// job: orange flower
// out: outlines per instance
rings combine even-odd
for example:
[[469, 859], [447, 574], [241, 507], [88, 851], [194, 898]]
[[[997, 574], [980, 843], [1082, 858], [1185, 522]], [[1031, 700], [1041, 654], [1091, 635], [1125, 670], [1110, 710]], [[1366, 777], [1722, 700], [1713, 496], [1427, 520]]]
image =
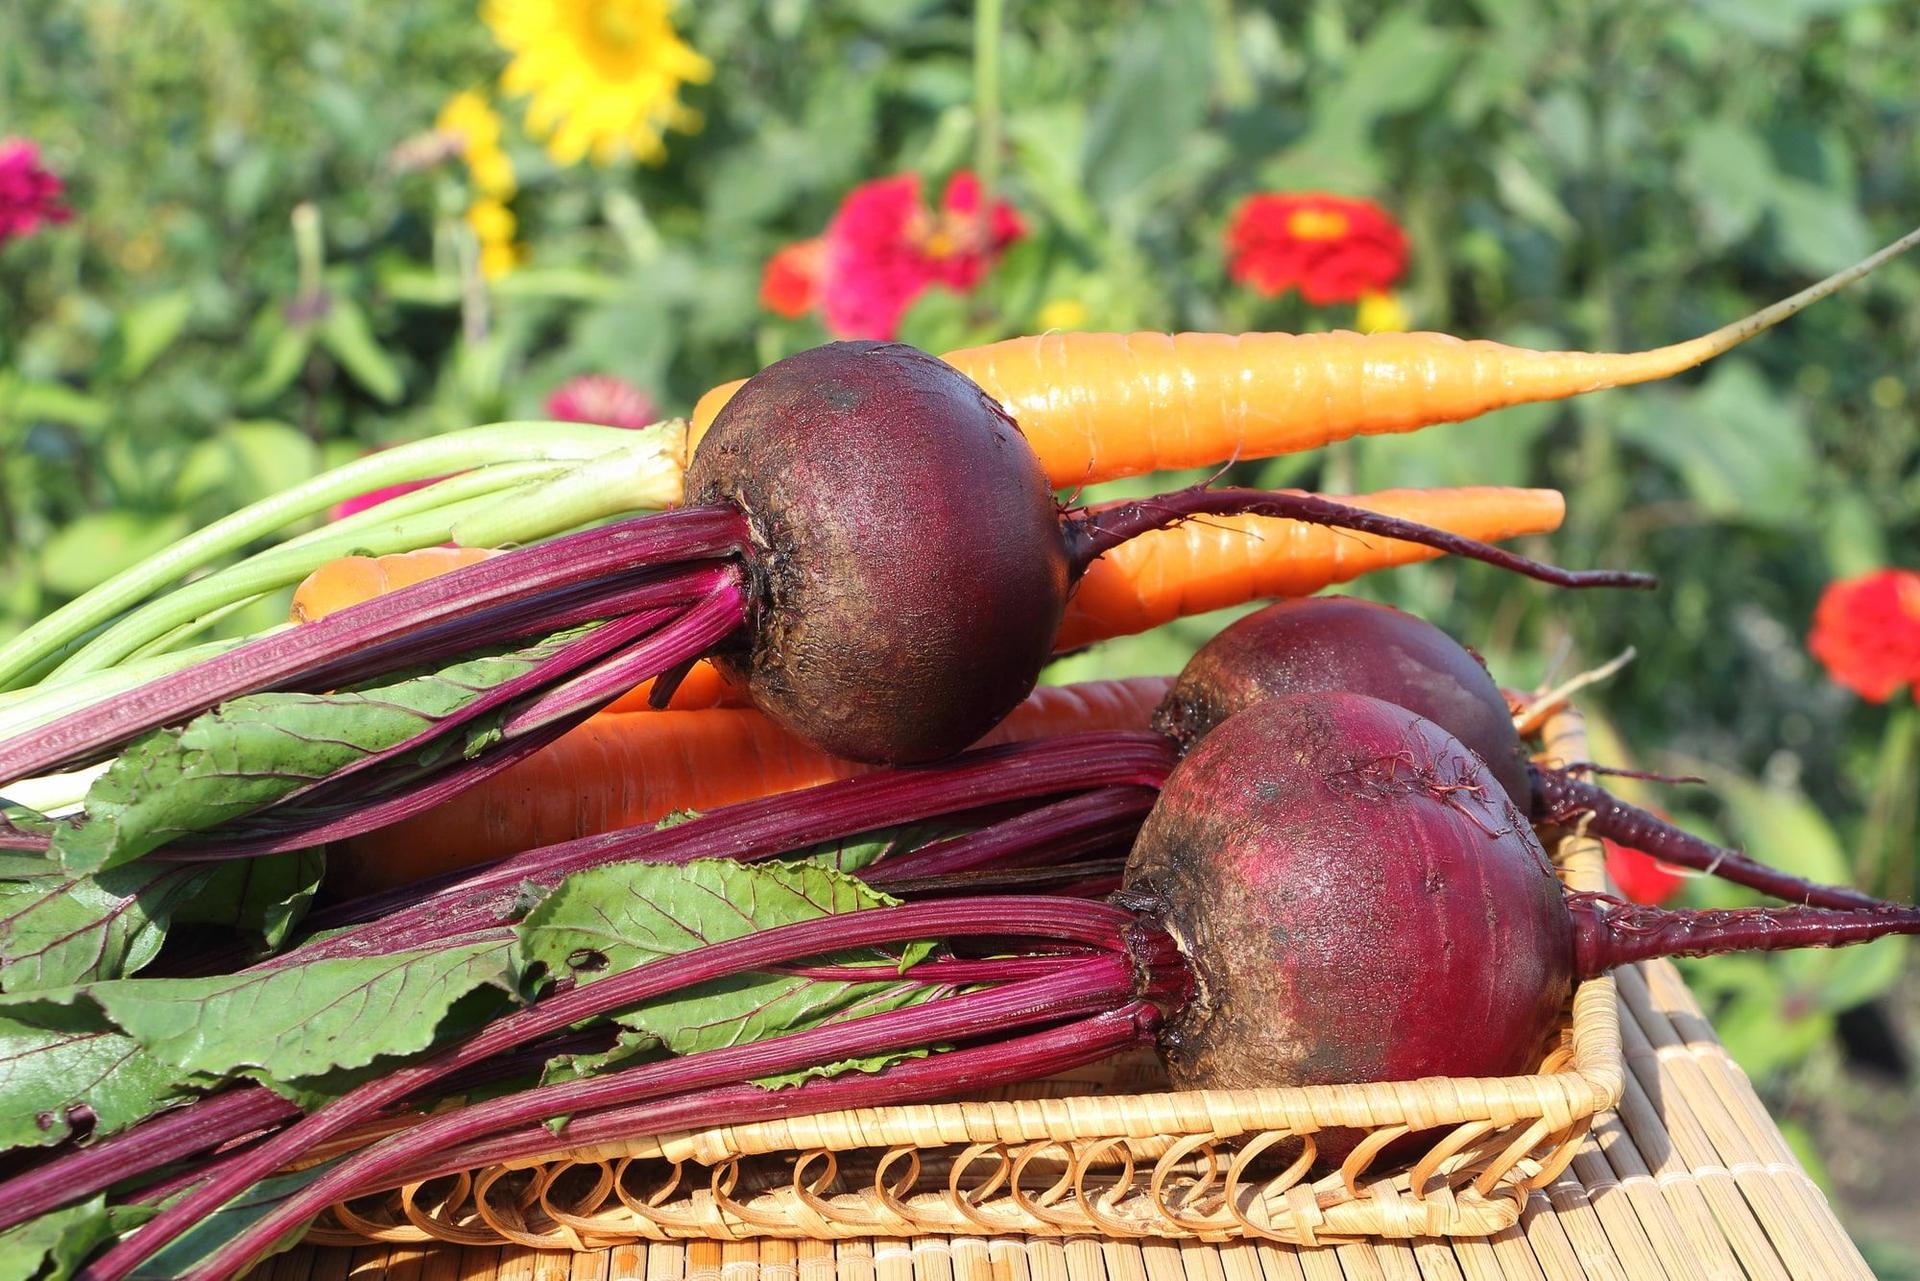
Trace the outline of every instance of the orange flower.
[[1872, 702], [1884, 703], [1903, 686], [1914, 686], [1916, 700], [1920, 702], [1920, 572], [1903, 569], [1885, 569], [1827, 585], [1817, 609], [1808, 644], [1811, 652], [1827, 668], [1830, 678]]
[[788, 318], [797, 318], [814, 309], [820, 300], [821, 274], [824, 257], [823, 241], [818, 237], [786, 245], [776, 252], [765, 264], [759, 295], [762, 306], [777, 315]]
[[1373, 202], [1319, 193], [1261, 193], [1245, 199], [1233, 215], [1226, 236], [1231, 278], [1269, 297], [1297, 287], [1307, 302], [1316, 305], [1355, 301], [1388, 290], [1403, 274], [1409, 252], [1405, 236], [1389, 214]]

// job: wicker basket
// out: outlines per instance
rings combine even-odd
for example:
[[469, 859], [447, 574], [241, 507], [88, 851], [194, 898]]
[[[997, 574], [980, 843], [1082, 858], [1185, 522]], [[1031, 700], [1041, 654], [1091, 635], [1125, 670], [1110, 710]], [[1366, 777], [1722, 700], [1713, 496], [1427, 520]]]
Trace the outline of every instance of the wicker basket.
[[[509, 1243], [574, 1250], [672, 1238], [842, 1238], [936, 1234], [1155, 1237], [1212, 1241], [1252, 1238], [1310, 1245], [1359, 1239], [1492, 1235], [1516, 1223], [1530, 1191], [1551, 1182], [1567, 1165], [1596, 1117], [1616, 1104], [1624, 1088], [1621, 1037], [1613, 981], [1602, 977], [1578, 985], [1558, 1042], [1534, 1075], [1262, 1090], [1170, 1092], [1151, 1058], [1111, 1062], [995, 1097], [948, 1104], [866, 1109], [657, 1136], [473, 1171], [334, 1207], [307, 1237], [319, 1244], [444, 1241], [470, 1245]], [[1560, 833], [1553, 844], [1564, 881], [1575, 890], [1605, 888], [1599, 843]], [[1363, 1130], [1366, 1135], [1337, 1171], [1311, 1181], [1316, 1133], [1332, 1127]], [[1579, 717], [1566, 711], [1547, 722], [1545, 757], [1563, 761], [1587, 758]], [[1419, 1158], [1407, 1164], [1408, 1134]]]

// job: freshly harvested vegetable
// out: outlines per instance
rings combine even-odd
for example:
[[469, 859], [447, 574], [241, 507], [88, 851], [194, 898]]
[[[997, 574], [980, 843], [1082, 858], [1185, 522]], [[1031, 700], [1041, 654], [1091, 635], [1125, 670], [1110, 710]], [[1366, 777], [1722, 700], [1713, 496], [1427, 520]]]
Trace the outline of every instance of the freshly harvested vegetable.
[[1649, 586], [1640, 574], [1561, 572], [1472, 540], [1302, 494], [1198, 489], [1062, 517], [1017, 429], [979, 389], [942, 362], [900, 345], [848, 342], [810, 350], [765, 370], [709, 431], [685, 479], [692, 505], [505, 553], [210, 658], [0, 743], [0, 784], [125, 753], [89, 789], [85, 815], [43, 834], [17, 822], [0, 830], [0, 847], [52, 850], [69, 868], [97, 871], [161, 849], [177, 857], [248, 856], [353, 836], [426, 809], [538, 749], [635, 684], [711, 655], [767, 713], [832, 754], [867, 761], [914, 762], [951, 754], [982, 735], [1034, 687], [1074, 581], [1101, 554], [1135, 536], [1197, 515], [1249, 513], [1310, 521], [1423, 543], [1571, 586]]
[[[1126, 910], [1068, 899], [994, 895], [891, 906], [853, 879], [815, 868], [620, 864], [570, 878], [504, 942], [531, 1002], [341, 1094], [261, 1140], [201, 1163], [188, 1191], [89, 1265], [96, 1281], [118, 1279], [236, 1193], [316, 1148], [378, 1126], [385, 1136], [342, 1157], [193, 1266], [194, 1276], [230, 1277], [328, 1203], [408, 1182], [571, 1144], [860, 1103], [908, 1102], [1057, 1071], [1075, 1038], [1084, 1054], [1142, 1046], [1164, 1022], [1158, 1044], [1177, 1084], [1194, 1087], [1270, 1086], [1514, 1073], [1535, 1067], [1574, 981], [1650, 956], [1845, 944], [1920, 930], [1916, 909], [1665, 911], [1563, 892], [1535, 836], [1476, 755], [1432, 723], [1376, 698], [1337, 693], [1268, 699], [1219, 724], [1169, 776], [1128, 861]], [[583, 1079], [558, 1079], [431, 1117], [418, 1104], [465, 1071], [603, 1019], [668, 1042], [665, 1061], [626, 1038]], [[758, 1015], [791, 996], [794, 1024]], [[899, 770], [828, 786], [856, 789]], [[540, 1126], [556, 1114], [567, 1118], [560, 1137]]]
[[[575, 838], [654, 823], [680, 810], [705, 812], [737, 802], [787, 792], [866, 772], [873, 768], [827, 754], [751, 707], [653, 713], [603, 712], [497, 777], [427, 812], [344, 842], [334, 850], [330, 884], [349, 893], [385, 888]], [[1109, 730], [1143, 730], [1169, 685], [1165, 678], [1139, 678], [1037, 688], [977, 745]]]
[[1882, 901], [1858, 890], [1809, 882], [1735, 851], [1702, 840], [1567, 770], [1542, 767], [1528, 758], [1507, 703], [1480, 658], [1433, 624], [1388, 606], [1342, 596], [1279, 603], [1235, 622], [1203, 646], [1188, 663], [1155, 716], [1155, 726], [1188, 745], [1246, 706], [1277, 695], [1340, 692], [1368, 695], [1401, 706], [1440, 725], [1475, 752], [1520, 811], [1539, 823], [1585, 822], [1588, 831], [1673, 865], [1705, 872], [1782, 900], [1838, 909], [1877, 907]]
[[[1360, 435], [1411, 431], [1504, 408], [1670, 377], [1716, 357], [1846, 286], [1920, 243], [1919, 228], [1859, 262], [1785, 299], [1701, 337], [1636, 353], [1540, 352], [1434, 333], [1183, 334], [1054, 332], [950, 352], [943, 358], [984, 388], [1021, 426], [1055, 486], [1064, 488], [1140, 474], [1297, 452]], [[742, 383], [711, 389], [696, 406], [691, 431], [696, 442]]]
[[[1433, 547], [1297, 521], [1245, 515], [1218, 517], [1140, 534], [1091, 563], [1070, 599], [1055, 638], [1056, 653], [1144, 630], [1176, 618], [1270, 597], [1303, 596], [1368, 573], [1440, 555]], [[1337, 499], [1344, 504], [1486, 542], [1555, 531], [1564, 517], [1565, 499], [1555, 490], [1500, 487], [1465, 487], [1445, 489], [1399, 489]], [[475, 549], [431, 549], [376, 559], [353, 557], [315, 569], [296, 594], [293, 622], [310, 621], [430, 575], [492, 554]], [[680, 709], [748, 703], [745, 692], [703, 661], [674, 690], [670, 707]], [[609, 710], [636, 711], [650, 707], [651, 682], [620, 698]]]

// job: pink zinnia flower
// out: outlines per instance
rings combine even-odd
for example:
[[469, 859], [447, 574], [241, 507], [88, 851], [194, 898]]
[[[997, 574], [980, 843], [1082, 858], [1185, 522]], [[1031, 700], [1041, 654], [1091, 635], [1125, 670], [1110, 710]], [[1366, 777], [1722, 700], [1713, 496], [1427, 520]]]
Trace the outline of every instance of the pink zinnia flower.
[[579, 375], [565, 382], [549, 396], [545, 406], [549, 415], [560, 420], [633, 429], [644, 428], [658, 420], [655, 404], [645, 391], [615, 376], [602, 374]]
[[924, 203], [918, 175], [904, 174], [863, 184], [850, 192], [826, 230], [823, 301], [827, 328], [839, 337], [889, 339], [895, 335], [901, 318], [924, 289], [936, 283], [962, 292], [976, 288], [1004, 249], [1024, 233], [1024, 224], [1012, 206], [999, 201], [981, 218], [979, 181], [964, 170], [950, 179], [937, 214]]
[[398, 497], [427, 487], [447, 477], [434, 477], [391, 485], [344, 500], [333, 507], [329, 514], [329, 520], [340, 520]]
[[71, 211], [59, 201], [65, 187], [63, 181], [41, 164], [37, 144], [25, 139], [0, 139], [0, 243], [34, 233], [44, 224], [62, 223], [69, 219]]

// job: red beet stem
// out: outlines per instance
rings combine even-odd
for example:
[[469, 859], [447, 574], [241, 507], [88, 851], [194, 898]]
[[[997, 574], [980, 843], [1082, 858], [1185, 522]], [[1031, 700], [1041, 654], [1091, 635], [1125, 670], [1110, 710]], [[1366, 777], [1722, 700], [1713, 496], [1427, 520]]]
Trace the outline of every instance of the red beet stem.
[[[1094, 1014], [1124, 1005], [1134, 996], [1134, 973], [1127, 957], [1109, 954], [1080, 962], [1072, 971], [811, 1029], [532, 1090], [433, 1117], [354, 1154], [272, 1210], [229, 1245], [209, 1265], [212, 1276], [242, 1264], [330, 1203], [385, 1187], [424, 1151], [445, 1150], [519, 1125], [718, 1086], [892, 1050], [920, 1048]], [[564, 1129], [554, 1142], [568, 1142]]]
[[71, 1152], [0, 1183], [0, 1230], [5, 1230], [117, 1182], [227, 1142], [297, 1115], [299, 1108], [262, 1087], [246, 1085], [161, 1114], [138, 1127]]
[[464, 1068], [575, 1024], [704, 982], [839, 950], [922, 939], [1011, 934], [1124, 951], [1131, 915], [1115, 907], [1063, 899], [1010, 897], [983, 902], [937, 902], [849, 913], [768, 929], [638, 966], [619, 975], [563, 991], [493, 1023], [430, 1056], [360, 1086], [246, 1152], [89, 1266], [84, 1275], [95, 1281], [115, 1281], [233, 1196], [317, 1145]]
[[915, 899], [1014, 892], [1059, 894], [1075, 897], [1102, 897], [1113, 888], [1118, 888], [1125, 866], [1125, 844], [1113, 857], [1037, 867], [993, 867], [944, 875], [907, 878], [887, 882], [887, 893], [903, 899]]
[[1623, 902], [1604, 895], [1582, 893], [1569, 896], [1567, 904], [1574, 918], [1574, 964], [1577, 977], [1590, 978], [1622, 965], [1659, 957], [1720, 955], [1729, 952], [1848, 946], [1872, 941], [1888, 935], [1920, 933], [1920, 909], [1891, 905], [1843, 911], [1800, 906], [1677, 911]]
[[1545, 582], [1567, 588], [1612, 587], [1651, 589], [1658, 584], [1653, 575], [1629, 571], [1570, 571], [1551, 566], [1471, 538], [1300, 492], [1208, 488], [1202, 485], [1151, 498], [1090, 509], [1069, 517], [1066, 526], [1070, 557], [1078, 575], [1101, 554], [1138, 535], [1203, 515], [1257, 514], [1358, 531], [1417, 544], [1480, 561]]
[[1533, 795], [1532, 813], [1538, 820], [1562, 823], [1588, 816], [1586, 831], [1668, 863], [1704, 872], [1788, 902], [1841, 910], [1866, 909], [1894, 906], [1858, 890], [1819, 884], [1772, 867], [1739, 852], [1701, 840], [1645, 810], [1623, 802], [1591, 782], [1574, 778], [1562, 771], [1545, 769], [1530, 766]]
[[902, 856], [886, 859], [860, 873], [870, 885], [887, 885], [902, 880], [953, 875], [988, 868], [1016, 867], [1042, 858], [1048, 863], [1063, 863], [1122, 841], [1129, 842], [1152, 805], [1157, 792], [1145, 787], [1108, 787], [1049, 804], [969, 833], [934, 842]]
[[523, 911], [523, 886], [551, 887], [576, 871], [622, 861], [680, 863], [702, 858], [758, 859], [887, 827], [1005, 802], [1083, 789], [1123, 785], [1157, 787], [1174, 763], [1174, 748], [1165, 737], [1142, 730], [1056, 737], [975, 750], [938, 765], [896, 768], [731, 805], [672, 827], [637, 826], [514, 855], [425, 894], [417, 886], [363, 899], [308, 921], [314, 929], [366, 923], [265, 963], [274, 966], [326, 956], [381, 954], [512, 921]]
[[[439, 768], [415, 781], [405, 778], [392, 787], [392, 794], [368, 801], [369, 779], [347, 780], [346, 772], [329, 777], [311, 791], [308, 805], [283, 812], [276, 809], [228, 834], [201, 841], [181, 841], [155, 852], [148, 857], [194, 861], [248, 857], [346, 839], [420, 813], [496, 774], [539, 749], [648, 676], [704, 651], [745, 622], [747, 604], [736, 567], [724, 566], [698, 570], [686, 577], [706, 587], [706, 594], [672, 620], [650, 630], [634, 616], [609, 622], [585, 639], [609, 632], [611, 643], [625, 647], [587, 671], [536, 696], [502, 723], [503, 747]], [[380, 757], [399, 760], [398, 747]], [[542, 684], [556, 679], [549, 669]]]
[[503, 554], [350, 607], [312, 623], [251, 642], [0, 744], [0, 780], [15, 780], [80, 763], [147, 730], [184, 720], [238, 694], [265, 690], [338, 687], [423, 661], [426, 652], [448, 653], [552, 629], [550, 605], [557, 594], [584, 586], [589, 591], [636, 585], [631, 575], [660, 566], [744, 554], [750, 543], [745, 517], [729, 506], [685, 508], [620, 522]]

